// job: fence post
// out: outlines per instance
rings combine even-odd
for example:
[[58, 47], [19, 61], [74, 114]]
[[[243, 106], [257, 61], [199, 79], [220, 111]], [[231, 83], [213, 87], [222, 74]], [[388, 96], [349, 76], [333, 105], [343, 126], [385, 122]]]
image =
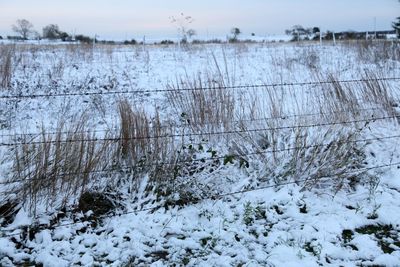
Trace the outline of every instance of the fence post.
[[322, 34], [321, 27], [319, 33], [320, 45], [322, 45]]

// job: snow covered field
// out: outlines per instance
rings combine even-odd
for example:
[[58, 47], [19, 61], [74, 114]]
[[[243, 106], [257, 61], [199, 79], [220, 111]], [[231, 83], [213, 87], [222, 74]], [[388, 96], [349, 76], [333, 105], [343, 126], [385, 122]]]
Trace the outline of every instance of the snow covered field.
[[400, 266], [400, 175], [399, 128], [400, 44], [391, 42], [352, 42], [336, 44], [298, 43], [254, 43], [191, 45], [180, 48], [176, 46], [145, 46], [23, 45], [0, 45], [0, 148], [1, 152], [0, 187], [0, 266], [28, 265], [63, 266], [352, 266]]

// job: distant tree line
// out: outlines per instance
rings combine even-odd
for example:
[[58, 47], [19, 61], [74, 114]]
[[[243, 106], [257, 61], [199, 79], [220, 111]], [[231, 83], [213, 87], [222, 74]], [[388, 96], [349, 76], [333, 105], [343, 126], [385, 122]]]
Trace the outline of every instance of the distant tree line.
[[[285, 31], [285, 34], [292, 36], [291, 41], [312, 40], [319, 40], [320, 38], [323, 40], [331, 40], [335, 38], [339, 40], [346, 40], [369, 39], [374, 38], [379, 39], [386, 39], [388, 35], [395, 34], [395, 30], [384, 31], [368, 32], [358, 32], [351, 30], [339, 32], [325, 31], [327, 32], [322, 33], [319, 27], [306, 28], [300, 25], [296, 25], [291, 28]], [[400, 27], [400, 18], [397, 26]], [[393, 24], [394, 29], [395, 28], [396, 24]]]
[[17, 34], [14, 36], [7, 36], [7, 39], [12, 40], [17, 40], [40, 39], [56, 40], [67, 41], [78, 41], [84, 43], [101, 42], [106, 43], [109, 41], [99, 41], [95, 38], [92, 38], [83, 34], [71, 35], [66, 32], [61, 30], [57, 24], [50, 24], [42, 28], [42, 32], [41, 36], [37, 31], [35, 31], [32, 23], [25, 19], [18, 19], [15, 24], [11, 26], [12, 30]]
[[[42, 34], [40, 34], [34, 30], [34, 27], [32, 23], [25, 19], [18, 19], [11, 27], [13, 31], [17, 35], [9, 36], [5, 36], [9, 40], [15, 40], [19, 41], [31, 39], [38, 39], [57, 40], [66, 41], [70, 42], [75, 41], [89, 44], [94, 42], [104, 44], [115, 44], [115, 41], [111, 41], [99, 40], [96, 37], [92, 38], [89, 36], [81, 34], [72, 35], [60, 29], [57, 24], [50, 24], [42, 28]], [[133, 45], [137, 44], [135, 39], [123, 41], [124, 44], [129, 44]], [[0, 40], [4, 38], [0, 35]]]
[[[46, 39], [50, 40], [73, 41], [78, 41], [82, 43], [94, 43], [114, 44], [114, 41], [106, 41], [98, 40], [96, 37], [92, 38], [84, 34], [71, 35], [60, 29], [57, 24], [50, 24], [42, 28], [42, 35], [35, 31], [32, 23], [25, 19], [19, 19], [11, 27], [16, 34], [15, 36], [7, 36], [6, 38], [10, 40]], [[384, 39], [389, 34], [396, 34], [399, 39], [400, 37], [400, 16], [392, 23], [393, 31], [379, 31], [372, 33], [360, 32], [352, 31], [336, 32], [334, 37], [333, 32], [328, 31], [324, 33], [322, 33], [319, 27], [304, 27], [300, 25], [295, 25], [291, 28], [286, 30], [285, 33], [292, 36], [292, 41], [309, 40], [317, 40], [321, 39], [328, 40], [335, 38], [340, 39], [365, 39], [369, 36], [380, 39]], [[190, 40], [195, 44], [213, 42], [223, 42], [220, 40], [205, 41], [192, 39], [196, 35], [196, 31], [188, 26], [193, 22], [193, 18], [182, 13], [179, 17], [171, 17], [171, 21], [176, 27], [180, 36], [179, 44], [186, 44]], [[233, 27], [227, 37], [228, 42], [234, 43], [239, 41], [239, 37], [242, 33], [238, 27]], [[122, 44], [129, 45], [135, 45], [139, 43], [134, 39], [126, 40]], [[165, 45], [174, 44], [174, 42], [170, 40], [164, 40], [159, 43]], [[253, 32], [251, 35], [256, 36]], [[4, 39], [1, 35], [0, 39]]]
[[309, 40], [316, 40], [320, 38], [320, 28], [318, 27], [314, 27], [306, 28], [300, 25], [294, 25], [291, 29], [287, 29], [284, 34], [291, 35], [292, 37], [292, 41]]

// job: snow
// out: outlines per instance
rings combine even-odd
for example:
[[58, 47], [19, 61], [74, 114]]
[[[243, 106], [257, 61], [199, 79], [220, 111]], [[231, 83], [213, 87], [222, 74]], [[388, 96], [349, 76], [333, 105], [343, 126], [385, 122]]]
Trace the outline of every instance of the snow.
[[1, 240], [0, 238], [0, 255], [4, 256], [5, 255], [13, 255], [15, 252], [15, 244], [10, 241], [6, 239], [2, 238]]
[[371, 264], [387, 266], [395, 266], [399, 265], [400, 254], [399, 251], [396, 251], [389, 255], [387, 254], [382, 254], [376, 257], [371, 263]]
[[[23, 226], [28, 226], [38, 221], [42, 224], [50, 224], [50, 211], [55, 211], [57, 206], [38, 205], [38, 217], [31, 216], [28, 207], [21, 208], [13, 223], [1, 228], [0, 237], [0, 266], [11, 266], [27, 262], [31, 264], [40, 263], [46, 266], [122, 266], [129, 264], [136, 266], [163, 266], [172, 264], [194, 266], [344, 266], [376, 264], [398, 267], [400, 260], [400, 248], [393, 243], [400, 240], [400, 169], [396, 166], [367, 172], [379, 178], [378, 185], [360, 184], [353, 189], [344, 189], [334, 193], [321, 187], [306, 191], [299, 185], [291, 184], [201, 201], [181, 206], [134, 212], [139, 207], [148, 208], [154, 206], [146, 202], [145, 191], [150, 178], [145, 174], [137, 184], [128, 186], [137, 187], [137, 196], [124, 187], [122, 202], [126, 209], [102, 219], [95, 228], [78, 222], [70, 212], [53, 227], [39, 229], [31, 239], [19, 235]], [[163, 121], [179, 124], [175, 110], [169, 106], [163, 93], [151, 93], [150, 90], [161, 90], [181, 77], [218, 72], [218, 68], [228, 70], [231, 85], [263, 83], [305, 82], [317, 80], [319, 75], [333, 73], [340, 79], [358, 79], [363, 70], [380, 71], [387, 77], [400, 77], [400, 61], [386, 59], [374, 63], [367, 55], [360, 60], [357, 50], [345, 45], [254, 44], [190, 45], [187, 49], [179, 49], [175, 46], [115, 47], [107, 48], [97, 47], [88, 53], [76, 51], [61, 44], [44, 49], [34, 46], [29, 50], [23, 50], [21, 63], [17, 65], [13, 82], [18, 86], [12, 91], [1, 92], [0, 96], [11, 94], [41, 94], [143, 90], [142, 94], [128, 95], [131, 103], [151, 114], [159, 111]], [[11, 140], [5, 134], [29, 132], [40, 132], [42, 126], [54, 131], [60, 116], [72, 119], [75, 114], [84, 110], [89, 114], [91, 127], [96, 130], [113, 129], [117, 126], [118, 116], [116, 106], [119, 95], [36, 98], [8, 102], [15, 110], [6, 116], [13, 125], [1, 131], [3, 143]], [[268, 164], [255, 157], [250, 169], [240, 168], [237, 163], [218, 166], [213, 172], [200, 175], [199, 185], [212, 185], [218, 193], [226, 193], [269, 184], [260, 178], [267, 173]], [[365, 146], [367, 166], [399, 162], [399, 139], [374, 140]], [[304, 91], [295, 86], [287, 93], [280, 93], [282, 108], [292, 114], [299, 111], [293, 103], [297, 99], [296, 105], [309, 108], [302, 113], [315, 112], [313, 102], [318, 86], [306, 86]], [[399, 124], [394, 121], [376, 121], [363, 128], [361, 138], [373, 138], [398, 134]], [[354, 230], [367, 225], [392, 225], [393, 232], [387, 241], [394, 252], [384, 253], [375, 234], [363, 234]], [[228, 150], [224, 146], [230, 139], [204, 144], [205, 149], [197, 156], [208, 157], [207, 148], [215, 148], [222, 156]], [[387, 81], [393, 93], [398, 95], [399, 81]], [[1, 165], [2, 181], [7, 175], [10, 162]], [[308, 133], [320, 139], [326, 138], [318, 129]], [[343, 230], [352, 230], [352, 237], [346, 241], [343, 237]], [[262, 96], [262, 92], [254, 90], [250, 96], [243, 93], [243, 97]], [[315, 62], [306, 57], [309, 52], [318, 56]], [[291, 124], [290, 119], [279, 121], [277, 126]]]
[[9, 228], [12, 229], [17, 228], [23, 226], [28, 226], [32, 224], [32, 219], [27, 211], [23, 209], [22, 209], [18, 211], [18, 212], [13, 223], [9, 225]]

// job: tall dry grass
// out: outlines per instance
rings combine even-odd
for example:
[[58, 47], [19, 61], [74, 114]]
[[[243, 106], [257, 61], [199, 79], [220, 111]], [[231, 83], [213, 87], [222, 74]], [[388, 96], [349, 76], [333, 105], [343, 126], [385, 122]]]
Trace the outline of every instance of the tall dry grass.
[[385, 76], [379, 73], [375, 73], [370, 71], [366, 71], [362, 76], [364, 80], [359, 83], [359, 87], [362, 92], [362, 98], [364, 102], [371, 106], [375, 106], [391, 116], [396, 115], [396, 111], [395, 107], [398, 105], [397, 101], [399, 96], [396, 89], [390, 86], [388, 82], [381, 79]]
[[[235, 115], [235, 98], [231, 90], [224, 88], [226, 85], [223, 79], [216, 80], [209, 76], [205, 79], [199, 76], [194, 79], [182, 79], [178, 82], [168, 87], [168, 88], [173, 90], [167, 93], [167, 97], [168, 101], [177, 114], [179, 114], [187, 126], [188, 126], [195, 131], [213, 131], [217, 129], [229, 129]], [[190, 89], [188, 90], [181, 90], [183, 89]]]
[[88, 189], [96, 185], [96, 181], [99, 176], [96, 172], [103, 170], [110, 165], [111, 141], [96, 141], [95, 135], [89, 130], [86, 117], [81, 117], [68, 126], [63, 122], [59, 123], [56, 133], [48, 134], [44, 128], [39, 139], [31, 140], [29, 136], [22, 137], [21, 144], [17, 144], [12, 150], [14, 157], [12, 169], [12, 177], [9, 182], [15, 181], [16, 186], [12, 191], [16, 193], [19, 200], [23, 202], [28, 206], [30, 211], [35, 214], [37, 206], [42, 204], [46, 207], [62, 207], [72, 203], [84, 192]]
[[[391, 89], [383, 82], [378, 80], [382, 77], [373, 73], [359, 74], [364, 81], [353, 83], [343, 83], [333, 75], [317, 74], [321, 81], [329, 81], [296, 91], [292, 88], [268, 87], [260, 89], [236, 90], [227, 89], [228, 98], [215, 96], [209, 82], [187, 80], [179, 82], [172, 93], [168, 94], [168, 99], [175, 108], [177, 114], [190, 114], [187, 119], [195, 126], [190, 129], [195, 133], [200, 133], [212, 125], [211, 130], [227, 129], [232, 132], [224, 136], [228, 141], [224, 151], [234, 158], [238, 158], [252, 166], [265, 166], [260, 182], [268, 182], [279, 183], [297, 180], [305, 188], [309, 189], [317, 187], [329, 188], [336, 192], [342, 188], [351, 188], [359, 182], [370, 182], [371, 178], [368, 174], [361, 172], [357, 174], [347, 172], [360, 169], [365, 165], [365, 142], [354, 142], [361, 137], [368, 123], [341, 123], [356, 120], [362, 120], [394, 113]], [[312, 112], [314, 116], [288, 116], [288, 110], [294, 110], [294, 114], [306, 114]], [[195, 92], [178, 90], [185, 87], [196, 89]], [[243, 119], [232, 123], [233, 118], [242, 118], [243, 114]], [[205, 106], [203, 98], [210, 99]], [[309, 90], [308, 97], [304, 96], [306, 90]], [[201, 136], [193, 142], [200, 141]], [[210, 117], [202, 116], [209, 113]], [[313, 124], [317, 126], [304, 127]], [[331, 125], [317, 125], [322, 123]], [[235, 130], [240, 132], [232, 134]]]
[[[336, 191], [342, 188], [349, 188], [369, 177], [367, 173], [349, 174], [348, 170], [357, 170], [365, 166], [365, 143], [354, 142], [362, 136], [366, 123], [340, 124], [340, 122], [361, 118], [369, 118], [375, 111], [364, 111], [371, 107], [379, 109], [378, 114], [395, 114], [393, 90], [386, 82], [377, 80], [382, 76], [378, 73], [367, 72], [360, 74], [365, 80], [357, 83], [341, 83], [337, 76], [318, 73], [319, 59], [313, 50], [307, 50], [301, 63], [310, 69], [320, 80], [329, 82], [299, 90], [293, 87], [273, 86], [255, 89], [250, 87], [242, 90], [225, 88], [235, 84], [235, 80], [225, 61], [225, 67], [219, 67], [214, 55], [216, 72], [194, 77], [185, 76], [168, 86], [167, 101], [176, 115], [174, 119], [182, 121], [184, 127], [178, 129], [165, 125], [157, 112], [151, 116], [141, 108], [134, 106], [127, 100], [120, 100], [117, 107], [119, 119], [118, 131], [107, 140], [97, 141], [86, 120], [81, 118], [70, 124], [60, 122], [56, 134], [48, 134], [44, 129], [38, 143], [30, 143], [27, 135], [23, 140], [23, 144], [12, 149], [14, 156], [11, 181], [23, 181], [11, 189], [35, 212], [38, 204], [64, 206], [72, 202], [84, 191], [95, 187], [118, 191], [128, 183], [135, 192], [145, 176], [149, 177], [147, 190], [166, 196], [176, 193], [187, 198], [194, 195], [194, 191], [199, 191], [198, 197], [215, 192], [227, 175], [219, 175], [221, 170], [230, 170], [230, 162], [241, 161], [236, 167], [254, 169], [259, 175], [254, 184], [295, 181], [307, 189], [319, 187]], [[83, 52], [76, 46], [68, 48], [77, 57], [80, 52], [90, 55], [94, 51], [87, 47]], [[61, 76], [64, 66], [55, 64], [53, 77]], [[320, 123], [338, 123], [339, 125], [308, 127], [302, 126]], [[225, 134], [205, 135], [205, 132], [218, 132], [229, 131]], [[289, 116], [310, 113], [317, 113], [312, 116]], [[197, 160], [203, 157], [212, 157], [203, 161]], [[222, 144], [219, 137], [225, 138]]]
[[142, 110], [132, 107], [128, 100], [124, 99], [119, 101], [118, 106], [118, 111], [120, 119], [118, 148], [115, 159], [119, 166], [128, 167], [132, 170], [131, 172], [130, 183], [134, 185], [136, 190], [142, 179], [140, 178], [149, 175], [149, 182], [153, 184], [165, 184], [170, 182], [173, 177], [173, 171], [177, 155], [176, 151], [177, 149], [176, 144], [178, 138], [174, 137], [175, 131], [171, 126], [163, 125], [157, 112], [152, 118]]
[[0, 45], [0, 87], [4, 89], [7, 89], [11, 87], [11, 82], [13, 74], [13, 58], [15, 54], [15, 45]]
[[343, 188], [349, 189], [358, 183], [363, 178], [363, 172], [356, 176], [352, 173], [346, 173], [350, 170], [356, 170], [365, 166], [364, 144], [353, 142], [360, 137], [360, 131], [354, 126], [351, 127], [333, 126], [331, 127], [317, 127], [313, 129], [308, 129], [300, 128], [287, 131], [280, 131], [273, 133], [265, 133], [258, 138], [257, 146], [255, 148], [259, 154], [259, 156], [245, 157], [247, 162], [258, 161], [262, 161], [264, 168], [262, 174], [259, 178], [259, 182], [268, 182], [274, 184], [279, 184], [289, 182], [296, 182], [305, 189], [320, 188], [328, 192], [332, 190], [335, 192]]
[[348, 43], [347, 46], [352, 50], [356, 51], [358, 58], [361, 62], [365, 62], [369, 63], [378, 64], [381, 62], [394, 61], [400, 61], [400, 42], [393, 40], [359, 40], [357, 41]]
[[[376, 179], [365, 172], [356, 172], [365, 166], [365, 150], [367, 143], [363, 142], [354, 142], [362, 137], [368, 126], [377, 117], [397, 115], [393, 104], [396, 99], [393, 95], [393, 90], [382, 78], [379, 74], [367, 72], [360, 75], [362, 81], [354, 83], [342, 83], [331, 74], [320, 81], [329, 81], [329, 83], [323, 83], [318, 87], [312, 88], [313, 95], [310, 102], [292, 101], [298, 105], [298, 113], [307, 113], [310, 107], [319, 112], [320, 116], [294, 117], [290, 122], [282, 119], [265, 121], [265, 128], [277, 128], [287, 125], [295, 126], [291, 129], [271, 130], [262, 133], [258, 133], [242, 138], [249, 144], [244, 146], [259, 154], [256, 158], [248, 157], [246, 162], [263, 161], [266, 168], [262, 180], [266, 181], [272, 178], [275, 183], [306, 180], [306, 182], [298, 182], [308, 189], [316, 187], [331, 188], [335, 192], [345, 187], [350, 189], [359, 183], [371, 184], [376, 183]], [[269, 106], [283, 106], [275, 91], [264, 91], [270, 95], [271, 104]], [[268, 113], [274, 115], [276, 108], [272, 108]], [[342, 123], [342, 122], [362, 120], [357, 123]], [[316, 127], [300, 127], [304, 125], [312, 125]], [[239, 153], [246, 150], [242, 148], [236, 151]], [[332, 125], [317, 126], [322, 123]], [[280, 113], [284, 117], [284, 111]]]

